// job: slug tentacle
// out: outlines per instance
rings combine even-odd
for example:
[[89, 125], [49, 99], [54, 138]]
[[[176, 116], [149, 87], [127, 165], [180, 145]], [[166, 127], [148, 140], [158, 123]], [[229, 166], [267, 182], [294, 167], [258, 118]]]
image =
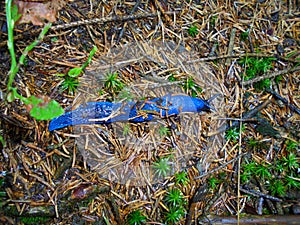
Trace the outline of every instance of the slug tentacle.
[[217, 97], [216, 95], [208, 100], [205, 100], [184, 95], [167, 95], [162, 97], [139, 102], [116, 103], [106, 102], [89, 102], [72, 111], [66, 113], [53, 119], [49, 125], [49, 131], [63, 128], [71, 125], [90, 124], [108, 124], [114, 122], [123, 122], [128, 121], [137, 123], [151, 121], [154, 115], [157, 115], [162, 118], [187, 112], [198, 113], [204, 111], [215, 110], [210, 104], [211, 101]]

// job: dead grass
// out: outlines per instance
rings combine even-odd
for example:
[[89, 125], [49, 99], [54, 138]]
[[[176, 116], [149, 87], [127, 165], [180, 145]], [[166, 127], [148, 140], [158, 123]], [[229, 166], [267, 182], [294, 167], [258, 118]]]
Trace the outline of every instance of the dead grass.
[[[222, 94], [214, 102], [215, 112], [201, 115], [186, 115], [144, 124], [119, 124], [72, 127], [50, 133], [47, 129], [48, 122], [36, 121], [30, 117], [22, 103], [18, 101], [9, 104], [4, 101], [0, 102], [0, 132], [8, 145], [0, 153], [1, 186], [0, 190], [4, 195], [1, 199], [1, 222], [24, 224], [24, 217], [43, 217], [50, 220], [46, 223], [71, 224], [79, 223], [86, 224], [106, 224], [105, 219], [111, 224], [124, 224], [129, 213], [135, 210], [141, 210], [149, 222], [162, 224], [169, 209], [163, 198], [171, 188], [180, 188], [187, 201], [185, 215], [177, 224], [201, 224], [207, 222], [207, 215], [218, 216], [247, 214], [261, 214], [293, 214], [299, 205], [299, 189], [287, 189], [283, 196], [273, 196], [261, 177], [252, 177], [245, 187], [239, 178], [243, 172], [241, 164], [252, 161], [271, 165], [288, 155], [286, 140], [299, 141], [299, 64], [300, 26], [298, 1], [248, 1], [244, 2], [222, 1], [208, 1], [201, 3], [182, 1], [171, 3], [164, 1], [139, 1], [138, 5], [132, 2], [92, 1], [88, 4], [78, 1], [69, 2], [60, 13], [58, 22], [54, 24], [44, 41], [29, 54], [27, 63], [18, 74], [14, 84], [24, 96], [35, 95], [47, 95], [60, 102], [64, 108], [74, 108], [87, 101], [125, 100], [121, 93], [105, 89], [104, 80], [108, 72], [118, 70], [120, 79], [136, 99], [148, 98], [183, 92], [191, 95], [191, 90], [185, 91], [181, 85], [189, 78], [204, 91], [199, 96], [206, 99], [216, 94]], [[276, 58], [267, 74], [259, 74], [264, 78], [271, 78], [271, 88], [278, 96], [254, 88], [254, 80], [244, 80], [245, 67], [238, 63], [243, 57]], [[80, 79], [81, 84], [75, 97], [59, 90], [62, 81], [54, 74], [63, 73], [84, 63], [93, 44], [99, 49], [92, 64]], [[32, 25], [18, 25], [15, 30], [17, 55], [38, 35]], [[5, 46], [6, 33], [3, 29], [1, 33], [1, 87], [1, 93], [5, 94], [7, 72], [9, 68], [9, 55]], [[158, 177], [153, 168], [153, 163], [170, 156], [171, 169], [164, 178]], [[242, 121], [247, 127], [237, 135], [236, 140], [225, 140], [225, 130], [230, 126], [236, 126], [238, 131], [242, 128], [237, 121]], [[176, 184], [174, 173], [186, 170], [189, 180], [186, 186]], [[259, 132], [257, 128], [262, 123], [260, 119], [265, 119], [273, 132]], [[253, 139], [268, 146], [252, 148], [248, 142]], [[249, 197], [246, 191], [257, 190], [266, 195]], [[187, 30], [196, 25], [198, 34], [192, 37]], [[159, 132], [162, 127], [168, 127], [170, 134], [161, 136]], [[209, 180], [212, 176], [220, 181], [214, 189]], [[1, 13], [1, 27], [5, 26], [5, 14]], [[282, 75], [282, 80], [276, 84], [274, 76]], [[168, 80], [173, 74], [177, 82]], [[273, 179], [280, 179], [273, 170]], [[299, 165], [299, 145], [296, 154]], [[299, 171], [294, 175], [299, 183]], [[287, 99], [288, 104], [281, 100], [277, 96]]]

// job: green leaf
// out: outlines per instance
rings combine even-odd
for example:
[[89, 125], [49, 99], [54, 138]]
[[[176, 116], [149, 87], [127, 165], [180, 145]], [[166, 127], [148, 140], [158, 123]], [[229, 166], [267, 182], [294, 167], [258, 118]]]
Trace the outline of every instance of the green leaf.
[[31, 96], [27, 99], [30, 101], [26, 104], [32, 104], [33, 106], [37, 106], [38, 104], [43, 102], [44, 101], [40, 98], [35, 97], [37, 96]]
[[82, 65], [81, 70], [83, 70], [87, 67], [90, 62], [91, 62], [92, 58], [96, 52], [98, 50], [96, 46], [93, 46], [93, 49], [92, 49], [86, 62]]
[[6, 143], [3, 137], [0, 135], [0, 141], [3, 147], [6, 147]]
[[22, 15], [20, 14], [18, 14], [18, 10], [17, 5], [13, 5], [12, 8], [12, 18], [14, 22], [18, 21]]
[[59, 73], [57, 74], [55, 74], [55, 76], [62, 77], [67, 76], [65, 74]]
[[31, 110], [30, 111], [30, 115], [36, 119], [39, 120], [49, 120], [54, 118], [64, 113], [64, 111], [60, 105], [59, 104], [59, 103], [54, 100], [50, 100], [50, 102], [47, 102], [47, 101], [40, 98], [35, 97], [34, 95], [27, 99], [29, 100], [31, 105], [33, 106]]
[[73, 68], [68, 71], [68, 76], [73, 77], [71, 78], [76, 78], [77, 77], [82, 73], [82, 69], [80, 68]]

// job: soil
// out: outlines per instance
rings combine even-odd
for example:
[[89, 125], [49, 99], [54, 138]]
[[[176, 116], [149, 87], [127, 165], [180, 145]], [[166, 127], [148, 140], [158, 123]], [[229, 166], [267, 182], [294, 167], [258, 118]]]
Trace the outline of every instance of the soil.
[[[66, 112], [92, 101], [104, 102], [145, 101], [158, 97], [179, 94], [183, 94], [203, 99], [211, 99], [212, 110], [207, 112], [182, 114], [161, 119], [157, 114], [155, 120], [144, 123], [118, 123], [70, 126], [50, 132], [48, 128], [50, 120], [38, 120], [30, 116], [30, 109], [21, 100], [7, 101], [9, 94], [7, 88], [11, 59], [7, 46], [7, 29], [4, 3], [1, 4], [0, 25], [0, 136], [3, 140], [0, 145], [0, 224], [236, 224], [297, 224], [300, 219], [300, 171], [300, 71], [300, 8], [298, 0], [284, 1], [261, 0], [257, 1], [157, 1], [86, 1], [72, 0], [58, 11], [57, 19], [40, 43], [29, 53], [14, 80], [13, 85], [23, 97], [34, 95], [56, 100]], [[17, 60], [21, 56], [24, 48], [38, 38], [42, 27], [29, 24], [17, 24], [14, 30], [14, 41]], [[98, 50], [83, 73], [73, 79], [66, 75], [70, 69], [82, 67], [94, 45]], [[73, 89], [66, 85], [66, 81], [78, 83]], [[177, 198], [170, 195], [177, 191], [181, 194]]]

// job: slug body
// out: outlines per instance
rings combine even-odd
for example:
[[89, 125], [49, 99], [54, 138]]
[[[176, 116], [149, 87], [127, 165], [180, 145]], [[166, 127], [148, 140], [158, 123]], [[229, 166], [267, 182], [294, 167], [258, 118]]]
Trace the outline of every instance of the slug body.
[[114, 122], [135, 122], [133, 123], [152, 121], [155, 115], [162, 118], [187, 112], [196, 113], [213, 109], [209, 104], [210, 100], [205, 100], [184, 95], [168, 95], [161, 97], [143, 101], [134, 102], [132, 101], [123, 103], [101, 102], [89, 102], [73, 110], [53, 119], [49, 125], [49, 131], [63, 128], [71, 125], [94, 124], [108, 124]]

